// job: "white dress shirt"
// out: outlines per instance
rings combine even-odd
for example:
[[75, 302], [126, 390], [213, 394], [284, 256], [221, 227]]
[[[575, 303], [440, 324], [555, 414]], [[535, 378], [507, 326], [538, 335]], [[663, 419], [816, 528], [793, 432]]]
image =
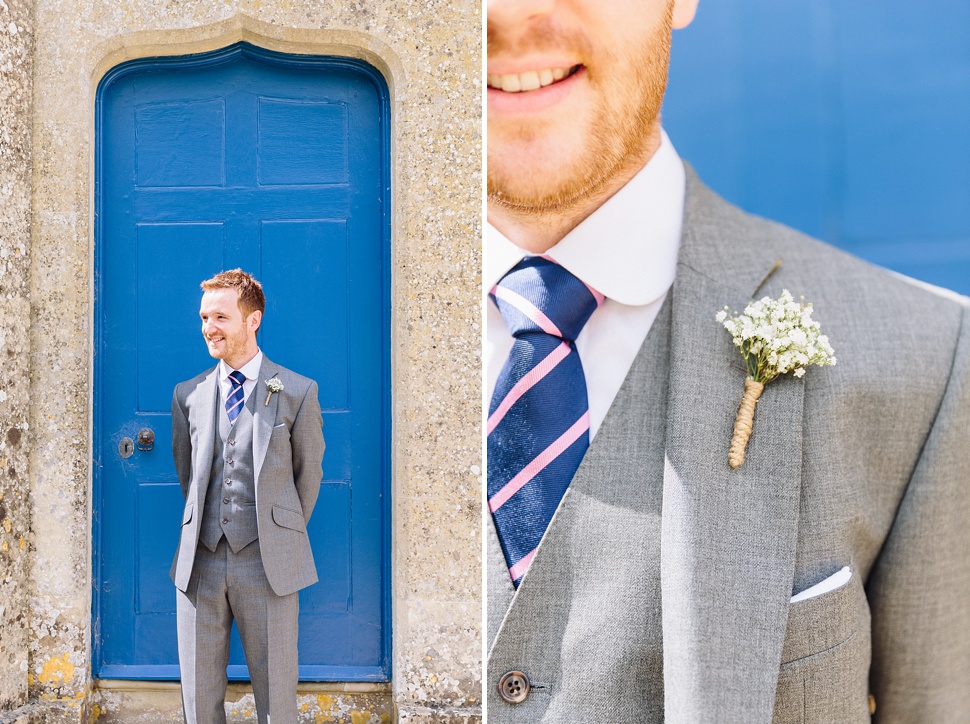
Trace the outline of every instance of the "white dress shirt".
[[[244, 374], [246, 378], [243, 384], [244, 398], [244, 406], [248, 400], [249, 396], [255, 387], [257, 382], [263, 356], [261, 350], [258, 350], [256, 355], [247, 363], [238, 370]], [[219, 365], [219, 375], [221, 394], [221, 398], [223, 405], [228, 396], [231, 391], [232, 385], [229, 375], [233, 370], [224, 360], [220, 360]]]
[[[590, 415], [590, 440], [598, 431], [674, 280], [682, 227], [686, 177], [682, 161], [663, 130], [661, 145], [646, 165], [620, 190], [545, 254], [607, 298], [592, 315], [576, 341], [587, 383]], [[486, 297], [486, 380], [489, 400], [514, 340], [494, 303]], [[532, 254], [513, 244], [491, 225], [487, 225], [485, 294], [523, 258]]]

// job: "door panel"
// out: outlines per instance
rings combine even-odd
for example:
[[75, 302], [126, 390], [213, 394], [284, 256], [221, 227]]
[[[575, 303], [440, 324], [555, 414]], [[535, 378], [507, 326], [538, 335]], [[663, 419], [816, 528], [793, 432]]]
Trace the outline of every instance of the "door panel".
[[[98, 89], [97, 262], [95, 540], [95, 676], [102, 678], [178, 678], [174, 587], [167, 575], [177, 543], [183, 501], [172, 463], [170, 407], [173, 385], [213, 366], [199, 332], [200, 281], [225, 268], [243, 267], [261, 280], [268, 300], [259, 342], [268, 358], [318, 381], [327, 447], [319, 500], [308, 528], [321, 581], [301, 592], [300, 645], [301, 678], [311, 680], [387, 680], [389, 673], [389, 504], [388, 103], [384, 81], [366, 64], [345, 59], [283, 56], [242, 44], [201, 56], [135, 61], [112, 70]], [[154, 431], [154, 447], [122, 456], [118, 448], [124, 437], [135, 441], [141, 428]], [[247, 678], [240, 644], [234, 632], [229, 676]]]
[[778, 220], [904, 274], [970, 294], [970, 172], [970, 45], [970, 5], [964, 0], [941, 0], [931, 13], [914, 13], [912, 4], [896, 0], [817, 0], [788, 3], [768, 0], [725, 0], [700, 4], [695, 22], [674, 34], [669, 86], [664, 105], [664, 125], [681, 156], [695, 166], [703, 180], [724, 196], [749, 211]]

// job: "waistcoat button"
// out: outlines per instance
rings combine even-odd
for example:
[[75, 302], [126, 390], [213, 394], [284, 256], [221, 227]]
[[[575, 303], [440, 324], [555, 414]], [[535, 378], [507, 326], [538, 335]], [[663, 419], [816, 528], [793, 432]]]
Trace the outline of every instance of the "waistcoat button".
[[527, 676], [523, 672], [517, 671], [509, 671], [502, 676], [498, 683], [499, 694], [504, 701], [510, 704], [518, 704], [524, 702], [530, 691], [530, 683]]

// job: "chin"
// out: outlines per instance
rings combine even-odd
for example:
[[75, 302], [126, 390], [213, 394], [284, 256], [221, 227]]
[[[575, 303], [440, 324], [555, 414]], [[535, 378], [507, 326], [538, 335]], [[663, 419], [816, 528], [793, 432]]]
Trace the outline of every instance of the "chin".
[[497, 183], [490, 183], [488, 189], [488, 201], [510, 210], [524, 213], [554, 213], [568, 208], [574, 200], [576, 184], [567, 180], [562, 183], [548, 184], [539, 187], [532, 185]]
[[511, 208], [519, 208], [539, 211], [544, 210], [554, 210], [567, 204], [577, 196], [582, 196], [588, 185], [587, 168], [571, 159], [561, 165], [536, 164], [530, 168], [520, 167], [508, 170], [502, 169], [490, 174], [487, 185], [489, 201]]

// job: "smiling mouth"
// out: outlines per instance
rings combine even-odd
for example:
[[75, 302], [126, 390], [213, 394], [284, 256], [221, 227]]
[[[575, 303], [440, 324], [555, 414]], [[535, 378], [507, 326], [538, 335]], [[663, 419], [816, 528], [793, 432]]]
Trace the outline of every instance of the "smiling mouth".
[[549, 86], [565, 79], [577, 72], [582, 66], [576, 65], [568, 68], [560, 68], [544, 69], [536, 71], [529, 71], [517, 74], [487, 74], [487, 87], [512, 93], [528, 92]]

